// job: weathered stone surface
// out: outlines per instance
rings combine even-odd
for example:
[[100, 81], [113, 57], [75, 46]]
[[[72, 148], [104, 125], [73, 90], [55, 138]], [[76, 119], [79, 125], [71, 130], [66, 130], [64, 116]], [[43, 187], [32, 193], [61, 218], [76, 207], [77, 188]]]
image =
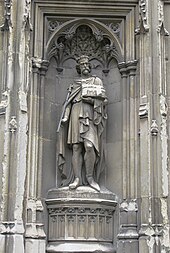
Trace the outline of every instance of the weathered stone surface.
[[[170, 4], [168, 0], [107, 0], [93, 0], [89, 1], [81, 0], [68, 1], [62, 0], [5, 0], [0, 2], [0, 157], [0, 252], [5, 253], [23, 252], [30, 253], [45, 253], [48, 242], [48, 214], [45, 202], [48, 190], [57, 187], [61, 184], [61, 179], [56, 166], [56, 148], [57, 138], [56, 131], [67, 87], [78, 76], [75, 69], [76, 63], [74, 57], [79, 51], [83, 50], [91, 55], [92, 70], [95, 75], [101, 78], [108, 94], [108, 119], [105, 132], [106, 164], [99, 182], [118, 196], [118, 204], [114, 212], [117, 220], [114, 220], [112, 240], [118, 253], [155, 252], [165, 253], [170, 251], [170, 239], [169, 235], [170, 199], [169, 195], [170, 189], [169, 164], [170, 148], [169, 136], [170, 132], [169, 116], [170, 108], [170, 40], [168, 36], [170, 29]], [[72, 252], [72, 245], [79, 253], [87, 245], [83, 244], [67, 244], [66, 248], [57, 249], [58, 252]], [[83, 38], [79, 38], [78, 33], [80, 26], [86, 26], [86, 34], [92, 43], [86, 42], [87, 48], [83, 48]], [[95, 242], [91, 244], [91, 251], [106, 252], [106, 245], [102, 246]], [[56, 245], [50, 245], [49, 252], [56, 252]], [[68, 147], [66, 154], [69, 160], [71, 155]]]

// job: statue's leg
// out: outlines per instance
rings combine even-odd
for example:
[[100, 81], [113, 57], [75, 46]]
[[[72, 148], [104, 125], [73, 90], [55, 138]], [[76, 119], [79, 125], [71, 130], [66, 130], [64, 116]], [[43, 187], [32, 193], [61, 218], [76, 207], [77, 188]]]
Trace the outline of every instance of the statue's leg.
[[80, 143], [76, 144], [73, 144], [73, 148], [72, 163], [74, 175], [75, 177], [74, 182], [69, 185], [70, 190], [71, 189], [74, 189], [78, 187], [80, 182], [81, 173], [82, 165], [82, 144]]
[[84, 142], [85, 152], [84, 159], [86, 170], [86, 177], [88, 182], [91, 187], [98, 191], [100, 191], [100, 189], [99, 185], [95, 182], [93, 177], [94, 169], [96, 158], [96, 156], [93, 144], [90, 141], [86, 140]]

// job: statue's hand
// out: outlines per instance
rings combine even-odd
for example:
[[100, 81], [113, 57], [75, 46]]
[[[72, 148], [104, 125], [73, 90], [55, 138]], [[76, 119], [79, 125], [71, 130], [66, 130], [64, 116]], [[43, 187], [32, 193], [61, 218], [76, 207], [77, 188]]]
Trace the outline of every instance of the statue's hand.
[[103, 102], [104, 105], [107, 105], [108, 103], [108, 99], [106, 97]]
[[68, 121], [68, 117], [65, 116], [62, 120], [62, 121], [60, 122], [65, 123]]

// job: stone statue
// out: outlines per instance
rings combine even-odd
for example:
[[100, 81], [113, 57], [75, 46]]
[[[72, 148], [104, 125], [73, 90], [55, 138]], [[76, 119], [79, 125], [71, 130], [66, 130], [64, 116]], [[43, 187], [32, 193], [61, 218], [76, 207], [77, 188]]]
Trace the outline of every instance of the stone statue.
[[[76, 189], [80, 185], [90, 185], [94, 190], [100, 191], [98, 181], [102, 168], [100, 168], [102, 165], [103, 154], [102, 135], [107, 117], [105, 106], [107, 103], [107, 99], [105, 89], [103, 86], [102, 80], [98, 77], [91, 75], [91, 67], [88, 56], [83, 55], [77, 60], [77, 64], [76, 68], [79, 75], [80, 73], [80, 78], [74, 81], [74, 83], [70, 85], [63, 112], [59, 125], [60, 130], [60, 123], [63, 127], [68, 122], [67, 143], [72, 148], [72, 177], [68, 175], [65, 175], [67, 183], [70, 189]], [[64, 175], [63, 166], [65, 157], [64, 156], [63, 148], [64, 144], [62, 139], [60, 139], [60, 145], [58, 165], [63, 176]]]

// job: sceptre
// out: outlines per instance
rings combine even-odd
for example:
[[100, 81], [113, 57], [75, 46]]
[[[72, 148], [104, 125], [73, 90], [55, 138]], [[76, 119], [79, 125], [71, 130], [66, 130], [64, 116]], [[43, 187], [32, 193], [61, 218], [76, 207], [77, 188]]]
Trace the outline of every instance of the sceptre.
[[71, 88], [73, 87], [69, 87], [68, 90], [68, 92], [64, 103], [62, 112], [60, 118], [59, 123], [57, 129], [57, 134], [59, 132], [61, 125], [63, 117], [64, 116], [67, 104], [71, 91]]

